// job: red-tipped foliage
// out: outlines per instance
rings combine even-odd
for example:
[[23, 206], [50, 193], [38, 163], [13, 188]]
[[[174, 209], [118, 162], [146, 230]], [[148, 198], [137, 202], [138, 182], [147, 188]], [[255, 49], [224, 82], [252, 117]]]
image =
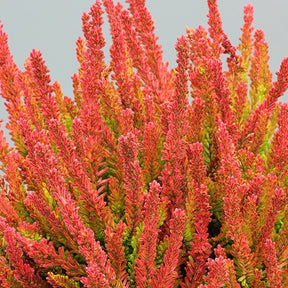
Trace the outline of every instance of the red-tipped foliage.
[[[154, 23], [144, 0], [127, 0], [127, 9], [111, 0], [96, 0], [89, 12], [82, 15], [83, 38], [79, 37], [76, 43], [76, 56], [79, 63], [79, 70], [72, 76], [74, 99], [64, 96], [58, 83], [52, 83], [49, 71], [40, 51], [33, 50], [25, 62], [23, 72], [17, 67], [9, 50], [7, 35], [0, 26], [0, 90], [9, 116], [7, 125], [13, 145], [4, 138], [4, 131], [0, 130], [0, 285], [5, 288], [38, 287], [81, 287], [154, 288], [163, 287], [241, 288], [288, 287], [288, 149], [288, 104], [276, 102], [288, 89], [288, 58], [284, 58], [274, 83], [269, 68], [268, 46], [263, 31], [253, 28], [253, 7], [249, 4], [244, 7], [244, 22], [239, 46], [235, 48], [223, 30], [221, 18], [216, 0], [208, 0], [208, 31], [202, 25], [195, 29], [187, 28], [187, 34], [179, 37], [175, 46], [177, 57], [176, 67], [169, 71], [156, 35]], [[109, 58], [104, 53], [105, 40], [103, 31], [104, 13], [107, 14], [112, 40]]]

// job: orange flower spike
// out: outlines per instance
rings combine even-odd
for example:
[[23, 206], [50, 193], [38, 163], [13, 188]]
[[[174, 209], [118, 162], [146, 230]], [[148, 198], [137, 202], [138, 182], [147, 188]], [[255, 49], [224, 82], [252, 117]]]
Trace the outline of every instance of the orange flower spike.
[[[172, 73], [167, 74], [167, 71], [158, 75], [158, 76], [163, 78], [162, 80], [157, 78], [154, 72], [153, 68], [147, 58], [151, 56], [149, 52], [146, 56], [145, 46], [141, 41], [141, 37], [142, 29], [140, 32], [135, 26], [135, 18], [127, 10], [123, 9], [120, 15], [123, 27], [125, 43], [132, 62], [131, 63], [135, 69], [134, 71], [144, 84], [143, 90], [145, 97], [151, 97], [155, 98], [154, 104], [160, 111], [160, 104], [170, 99], [173, 92]], [[166, 83], [165, 86], [159, 82], [161, 82]]]
[[[163, 170], [162, 171], [160, 179], [162, 181], [163, 189], [163, 195], [167, 196], [170, 202], [169, 207], [169, 211], [170, 215], [177, 208], [183, 208], [186, 190], [186, 173], [185, 175], [186, 167], [186, 149], [187, 143], [181, 138], [183, 137], [179, 138], [180, 131], [176, 131], [177, 126], [174, 121], [171, 121], [164, 146], [162, 154], [162, 160], [167, 161]], [[171, 115], [175, 120], [175, 116], [171, 114]]]
[[4, 258], [5, 257], [1, 257], [0, 260], [0, 268], [1, 266], [0, 275], [0, 282], [2, 286], [3, 287], [7, 288], [14, 287], [22, 287], [21, 281], [17, 280], [15, 276], [13, 274], [14, 268], [12, 268], [9, 264], [9, 260]]
[[[167, 137], [171, 136], [172, 138], [172, 133], [174, 133], [175, 140], [182, 140], [187, 135], [188, 129], [188, 123], [187, 119], [188, 113], [187, 109], [189, 104], [188, 99], [189, 92], [188, 89], [188, 75], [189, 55], [187, 42], [185, 36], [181, 36], [183, 37], [178, 38], [176, 45], [177, 57], [177, 66], [175, 70], [176, 72], [174, 79], [175, 90], [171, 104], [170, 112], [171, 112], [170, 120], [171, 126], [171, 131], [169, 132]], [[173, 130], [172, 128], [173, 124]]]
[[241, 65], [245, 69], [243, 74], [242, 75], [242, 80], [246, 83], [248, 83], [248, 79], [247, 76], [250, 64], [252, 51], [253, 49], [253, 44], [252, 33], [254, 29], [252, 25], [254, 18], [254, 9], [252, 5], [248, 4], [244, 6], [244, 23], [241, 29], [242, 33], [238, 47], [238, 49], [241, 53], [242, 58]]
[[[27, 112], [28, 116], [31, 120], [31, 124], [35, 124], [36, 128], [39, 130], [43, 129], [49, 120], [49, 119], [54, 118], [58, 119], [60, 117], [60, 113], [56, 98], [53, 92], [53, 87], [51, 84], [51, 80], [48, 69], [43, 59], [40, 51], [33, 50], [30, 55], [25, 64], [26, 71], [23, 74], [23, 80], [26, 80], [22, 87], [25, 95], [24, 98], [26, 98], [29, 104], [30, 108]], [[37, 113], [37, 118], [32, 114]]]
[[[78, 106], [81, 106], [80, 115], [80, 119], [85, 121], [82, 123], [86, 123], [83, 127], [83, 133], [87, 135], [86, 145], [93, 146], [93, 143], [99, 142], [99, 134], [101, 129], [108, 129], [108, 127], [104, 128], [103, 121], [100, 114], [101, 111], [99, 101], [100, 95], [103, 95], [103, 82], [107, 81], [101, 76], [106, 66], [104, 60], [104, 53], [102, 50], [105, 45], [105, 41], [102, 30], [103, 18], [102, 16], [103, 12], [101, 5], [101, 1], [96, 1], [92, 6], [89, 13], [83, 13], [82, 20], [83, 25], [82, 28], [84, 35], [84, 42], [80, 40], [78, 42], [78, 47], [77, 49], [81, 62], [82, 56], [84, 59], [79, 68], [79, 76], [75, 75], [73, 78], [75, 96]], [[92, 155], [96, 152], [89, 151]], [[85, 119], [89, 119], [89, 121], [83, 120]]]
[[[226, 74], [226, 78], [229, 83], [230, 95], [232, 102], [232, 110], [237, 124], [241, 127], [245, 118], [247, 114], [250, 110], [250, 103], [248, 97], [248, 77], [251, 55], [253, 46], [252, 35], [253, 29], [252, 25], [253, 19], [253, 6], [249, 4], [244, 7], [244, 23], [241, 29], [242, 33], [238, 47], [238, 49], [241, 53], [241, 55], [236, 55], [236, 50], [229, 41], [223, 41], [222, 46], [226, 48], [226, 53], [230, 54], [230, 57], [227, 58], [227, 62], [229, 70]], [[235, 134], [235, 141], [237, 137]], [[237, 127], [237, 132], [239, 129]]]
[[[206, 30], [203, 26], [200, 25], [197, 29], [194, 30], [187, 28], [187, 39], [189, 46], [189, 52], [190, 50], [189, 56], [191, 61], [197, 69], [199, 65], [202, 64], [203, 60], [202, 58], [212, 58], [213, 56], [213, 51], [211, 45], [212, 45], [211, 41], [212, 41], [208, 36], [208, 34]], [[202, 73], [201, 69], [199, 69], [200, 74]]]
[[73, 277], [80, 277], [85, 274], [83, 267], [71, 256], [72, 252], [76, 252], [76, 250], [72, 251], [66, 250], [65, 251], [62, 245], [59, 249], [55, 248], [55, 242], [49, 241], [45, 238], [43, 238], [39, 241], [30, 239], [22, 236], [20, 234], [24, 233], [38, 236], [39, 231], [35, 221], [32, 225], [27, 222], [21, 222], [18, 229], [21, 233], [16, 235], [18, 241], [23, 247], [23, 251], [31, 258], [33, 258], [35, 263], [41, 267], [45, 269], [60, 266], [67, 271], [67, 274]]
[[269, 65], [268, 63], [270, 58], [268, 54], [268, 45], [265, 39], [264, 32], [261, 30], [256, 30], [254, 36], [255, 40], [254, 41], [254, 50], [253, 54], [251, 58], [251, 68], [249, 73], [251, 81], [250, 87], [251, 87], [250, 93], [251, 103], [251, 110], [254, 110], [258, 104], [262, 103], [264, 99], [266, 99], [269, 91], [272, 85], [272, 74], [270, 71]]
[[1, 124], [3, 120], [1, 118], [0, 120], [0, 170], [4, 172], [4, 168], [6, 163], [6, 156], [9, 152], [9, 145], [6, 139], [6, 137], [4, 137], [4, 131], [2, 129]]
[[[238, 142], [239, 144], [239, 148], [241, 148], [245, 145], [247, 145], [247, 140], [251, 140], [251, 135], [255, 134], [256, 127], [261, 126], [263, 132], [267, 129], [267, 122], [270, 117], [271, 113], [275, 110], [275, 106], [277, 99], [284, 94], [288, 87], [288, 58], [284, 58], [281, 64], [279, 72], [276, 73], [277, 79], [273, 84], [266, 99], [250, 114], [245, 124], [239, 133], [240, 137]], [[263, 117], [267, 119], [261, 123]]]
[[[76, 56], [78, 61], [80, 65], [79, 72], [82, 71], [81, 68], [82, 63], [85, 61], [85, 53], [86, 49], [85, 44], [85, 40], [80, 37], [79, 37], [76, 42]], [[85, 14], [82, 16], [82, 20], [83, 22], [86, 21], [88, 22], [89, 18], [89, 15]], [[83, 73], [79, 73], [80, 75]], [[84, 24], [83, 25], [84, 27]]]

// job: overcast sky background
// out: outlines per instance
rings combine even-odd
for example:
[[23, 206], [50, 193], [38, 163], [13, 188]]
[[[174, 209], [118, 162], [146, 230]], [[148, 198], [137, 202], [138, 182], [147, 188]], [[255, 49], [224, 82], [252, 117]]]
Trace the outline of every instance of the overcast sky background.
[[[94, 0], [0, 0], [0, 18], [4, 27], [4, 31], [8, 33], [10, 49], [18, 66], [22, 69], [26, 59], [33, 48], [41, 50], [51, 73], [51, 77], [53, 81], [57, 80], [61, 85], [63, 93], [73, 98], [71, 76], [77, 71], [78, 65], [75, 54], [75, 42], [82, 33], [81, 28], [81, 17], [83, 12], [88, 11]], [[223, 22], [224, 30], [234, 45], [238, 44], [238, 39], [241, 34], [240, 28], [243, 23], [243, 6], [249, 2], [254, 6], [254, 27], [264, 30], [269, 47], [270, 55], [270, 66], [273, 73], [277, 72], [282, 59], [288, 55], [288, 35], [287, 31], [288, 23], [287, 13], [288, 9], [288, 0], [256, 0], [252, 1], [234, 0], [218, 0]], [[148, 0], [147, 4], [155, 21], [156, 32], [159, 37], [159, 43], [163, 46], [164, 54], [164, 59], [170, 63], [170, 68], [175, 67], [175, 51], [174, 47], [177, 38], [185, 32], [185, 27], [195, 28], [201, 25], [207, 27], [207, 0]], [[3, 102], [1, 98], [0, 103], [0, 118], [6, 119]], [[105, 33], [108, 38], [108, 25], [105, 23]], [[284, 96], [281, 100], [288, 101], [288, 97]], [[109, 46], [106, 50], [107, 54]]]

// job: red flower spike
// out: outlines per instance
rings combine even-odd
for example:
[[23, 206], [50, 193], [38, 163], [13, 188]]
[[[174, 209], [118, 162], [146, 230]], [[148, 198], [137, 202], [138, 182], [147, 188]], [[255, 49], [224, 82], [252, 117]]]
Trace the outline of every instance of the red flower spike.
[[281, 285], [282, 280], [281, 276], [282, 272], [279, 268], [275, 249], [275, 243], [274, 243], [269, 239], [267, 239], [265, 243], [265, 263], [267, 275], [267, 278], [269, 283], [269, 287], [274, 288], [283, 288], [282, 283]]
[[177, 39], [177, 42], [175, 47], [177, 52], [177, 67], [175, 70], [176, 73], [175, 78], [174, 85], [175, 83], [175, 94], [173, 98], [173, 102], [171, 103], [176, 103], [173, 105], [178, 105], [178, 107], [172, 107], [177, 109], [177, 110], [173, 112], [176, 114], [185, 113], [187, 105], [188, 105], [188, 79], [189, 57], [189, 49], [188, 42], [185, 36], [183, 34], [183, 36]]
[[233, 143], [232, 138], [229, 134], [227, 130], [227, 126], [220, 120], [218, 120], [218, 130], [216, 135], [218, 144], [217, 146], [218, 148], [218, 156], [220, 164], [221, 165], [217, 173], [220, 178], [225, 182], [225, 175], [228, 175], [236, 178], [237, 179], [241, 179], [240, 163], [239, 162], [235, 156], [235, 147]]
[[239, 45], [237, 49], [241, 51], [242, 57], [244, 64], [245, 70], [248, 71], [250, 59], [250, 54], [251, 56], [253, 46], [252, 41], [252, 33], [254, 29], [252, 25], [254, 18], [254, 9], [252, 5], [248, 4], [244, 6], [244, 23], [241, 29], [242, 33], [240, 40], [241, 43]]
[[[236, 89], [236, 94], [234, 98], [235, 103], [234, 114], [235, 120], [237, 121], [239, 129], [241, 127], [242, 127], [244, 121], [243, 120], [245, 113], [247, 113], [248, 107], [247, 94], [248, 96], [248, 84], [242, 81], [240, 81], [237, 86]], [[238, 140], [239, 135], [239, 131], [235, 131], [235, 135], [237, 138]]]
[[84, 106], [89, 105], [89, 101], [93, 100], [95, 107], [95, 102], [97, 102], [97, 92], [99, 89], [100, 82], [99, 78], [105, 66], [104, 59], [104, 53], [102, 50], [105, 45], [105, 41], [103, 35], [102, 29], [103, 19], [102, 15], [103, 11], [101, 7], [101, 1], [97, 0], [91, 7], [89, 13], [84, 13], [82, 17], [82, 28], [85, 38], [84, 42], [79, 39], [77, 43], [78, 59], [81, 65], [79, 69], [80, 84], [82, 104]]
[[[129, 9], [134, 19], [134, 23], [136, 31], [138, 31], [142, 43], [146, 51], [146, 55], [149, 56], [148, 61], [149, 64], [154, 66], [154, 71], [159, 71], [159, 67], [156, 65], [162, 65], [163, 61], [162, 50], [161, 46], [157, 44], [157, 38], [154, 33], [155, 29], [154, 25], [154, 21], [153, 21], [150, 13], [145, 4], [145, 1], [141, 0], [128, 0], [129, 5]], [[155, 77], [158, 78], [160, 77]]]
[[124, 190], [126, 193], [126, 204], [125, 213], [127, 225], [130, 230], [131, 234], [135, 233], [137, 227], [143, 218], [142, 206], [143, 206], [144, 195], [143, 186], [144, 188], [143, 182], [141, 177], [142, 173], [139, 163], [138, 157], [139, 145], [135, 135], [133, 133], [129, 132], [126, 136], [122, 135], [119, 139], [120, 147], [120, 154], [122, 158], [123, 163], [124, 183]]
[[117, 181], [115, 177], [111, 176], [109, 179], [109, 188], [110, 194], [108, 197], [109, 201], [108, 205], [118, 221], [120, 220], [124, 213], [125, 207], [125, 196], [126, 196], [123, 190], [122, 183], [121, 184]]
[[81, 278], [81, 282], [88, 287], [94, 287], [93, 285], [97, 285], [96, 287], [111, 287], [112, 283], [114, 283], [116, 276], [114, 269], [113, 269], [109, 260], [107, 260], [107, 255], [101, 247], [99, 242], [95, 240], [95, 236], [92, 230], [88, 228], [86, 228], [79, 215], [79, 207], [77, 207], [72, 199], [66, 198], [59, 196], [59, 208], [62, 213], [63, 217], [63, 221], [69, 230], [71, 234], [75, 239], [77, 243], [79, 248], [79, 252], [84, 256], [87, 262], [86, 270], [87, 276]]
[[171, 74], [168, 70], [168, 63], [163, 63], [163, 54], [161, 46], [157, 42], [158, 38], [155, 34], [154, 22], [152, 19], [151, 15], [146, 6], [145, 1], [141, 0], [128, 0], [129, 6], [129, 10], [132, 16], [134, 26], [140, 40], [141, 45], [144, 49], [144, 53], [141, 54], [145, 61], [148, 65], [150, 70], [148, 74], [152, 74], [149, 87], [153, 94], [157, 97], [155, 102], [163, 103], [167, 99], [168, 95], [172, 92], [171, 89], [173, 88], [172, 83], [173, 79]]
[[[158, 105], [170, 100], [173, 93], [173, 83], [172, 74], [168, 72], [167, 65], [163, 65], [160, 61], [160, 57], [155, 57], [154, 53], [144, 47], [146, 47], [144, 43], [142, 43], [142, 37], [138, 34], [142, 32], [134, 26], [138, 25], [135, 22], [135, 17], [128, 12], [127, 10], [123, 9], [120, 15], [123, 27], [125, 43], [130, 55], [132, 62], [133, 66], [136, 70], [137, 76], [142, 80], [145, 85], [143, 89], [144, 94], [151, 97], [155, 100], [153, 105]], [[164, 67], [160, 70], [155, 68], [154, 60], [149, 61], [150, 58], [155, 58], [158, 64]], [[152, 37], [151, 32], [148, 37]], [[163, 58], [161, 55], [161, 59]]]
[[0, 273], [0, 282], [2, 287], [5, 288], [22, 288], [23, 286], [21, 283], [21, 281], [18, 281], [13, 274], [13, 270], [12, 269], [9, 265], [8, 260], [1, 256], [0, 259], [0, 268], [1, 266]]
[[241, 286], [237, 282], [236, 277], [236, 273], [234, 269], [233, 261], [223, 256], [218, 256], [215, 260], [209, 259], [208, 261], [208, 265], [209, 271], [204, 281], [208, 283], [209, 284], [204, 285], [202, 284], [197, 287], [206, 288], [211, 288], [226, 287], [224, 286], [231, 287], [240, 288]]
[[145, 126], [143, 141], [143, 149], [142, 147], [144, 167], [143, 172], [143, 177], [147, 185], [159, 177], [162, 167], [160, 163], [162, 158], [159, 157], [162, 146], [161, 132], [159, 127], [152, 122], [148, 122]]
[[[85, 60], [85, 51], [86, 49], [85, 44], [85, 40], [83, 38], [79, 37], [76, 42], [76, 53], [77, 59], [80, 64], [81, 65]], [[85, 14], [85, 16], [83, 14], [82, 18], [83, 20], [83, 15], [86, 20], [87, 15], [86, 17], [87, 14]], [[81, 67], [80, 70], [81, 72]]]
[[17, 122], [19, 119], [19, 115], [24, 108], [21, 99], [21, 91], [20, 84], [18, 79], [20, 72], [14, 61], [9, 49], [8, 44], [8, 36], [3, 30], [3, 26], [1, 23], [0, 28], [0, 86], [1, 95], [6, 101], [5, 105], [7, 111], [9, 115], [8, 117], [9, 121], [6, 126], [10, 130], [10, 134], [16, 146], [19, 148], [23, 145], [20, 137], [19, 128]]
[[178, 76], [175, 76], [175, 92], [173, 100], [167, 105], [169, 110], [170, 115], [163, 115], [162, 122], [168, 121], [169, 124], [162, 154], [162, 160], [166, 160], [167, 162], [160, 178], [163, 184], [163, 195], [167, 196], [170, 202], [169, 212], [170, 216], [176, 208], [183, 208], [184, 201], [186, 190], [185, 184], [186, 178], [185, 172], [186, 170], [186, 148], [187, 144], [185, 140], [184, 140], [188, 132], [188, 113], [187, 109], [189, 104], [188, 101], [188, 74], [187, 76], [189, 59], [188, 50], [188, 43], [184, 36], [179, 38], [176, 45], [177, 55], [177, 64], [176, 72]]
[[187, 262], [185, 283], [180, 287], [198, 287], [202, 280], [203, 274], [205, 274], [206, 268], [206, 262], [211, 252], [211, 246], [208, 241], [209, 234], [208, 233], [208, 225], [211, 219], [210, 218], [211, 214], [210, 211], [211, 207], [209, 201], [208, 189], [205, 183], [206, 181], [206, 167], [204, 164], [202, 143], [194, 143], [193, 145], [189, 145], [187, 151], [189, 162], [188, 175], [192, 176], [188, 178], [188, 190], [186, 204], [186, 213], [188, 217], [187, 222], [191, 225], [189, 222], [193, 222], [194, 238], [191, 242], [191, 249], [188, 253], [191, 259]]
[[[26, 197], [25, 188], [21, 187], [22, 183], [22, 178], [21, 171], [19, 171], [19, 166], [23, 166], [24, 159], [15, 151], [11, 151], [6, 157], [6, 179], [8, 180], [9, 184], [9, 191], [8, 195], [7, 195], [10, 201], [16, 206], [22, 203]], [[21, 210], [17, 212], [21, 212]]]
[[204, 120], [205, 106], [205, 102], [200, 98], [195, 98], [192, 103], [190, 107], [188, 107], [188, 126], [191, 128], [188, 130], [187, 141], [189, 143], [202, 142], [203, 140], [204, 132], [204, 128], [202, 124], [203, 118]]
[[262, 198], [262, 202], [266, 201], [265, 202], [265, 209], [262, 209], [261, 213], [257, 212], [260, 214], [259, 217], [260, 220], [258, 225], [257, 230], [258, 231], [256, 241], [258, 245], [256, 246], [255, 253], [257, 253], [259, 258], [264, 255], [265, 250], [264, 245], [266, 239], [271, 238], [273, 234], [273, 228], [281, 209], [284, 205], [286, 196], [285, 198], [284, 194], [283, 189], [277, 187], [277, 177], [273, 173], [267, 174], [266, 182], [264, 186]]
[[282, 60], [279, 71], [277, 73], [276, 71], [277, 79], [273, 84], [270, 90], [269, 91], [269, 95], [263, 104], [264, 104], [266, 109], [268, 109], [268, 111], [272, 111], [278, 98], [282, 96], [286, 91], [288, 88], [288, 57], [287, 57]]
[[248, 76], [250, 65], [253, 42], [252, 39], [252, 33], [254, 28], [252, 27], [253, 17], [253, 6], [249, 4], [244, 7], [244, 23], [241, 29], [243, 33], [240, 39], [240, 44], [238, 45], [238, 49], [241, 53], [241, 55], [236, 55], [236, 51], [227, 38], [227, 36], [224, 36], [225, 39], [222, 45], [226, 50], [226, 53], [230, 54], [230, 58], [227, 58], [228, 72], [225, 73], [226, 79], [228, 80], [230, 93], [230, 97], [233, 104], [233, 108], [232, 110], [237, 124], [234, 132], [235, 138], [234, 136], [235, 141], [239, 136], [238, 129], [243, 125], [243, 121], [247, 116], [251, 109], [249, 100], [248, 99]]
[[41, 233], [46, 234], [53, 234], [50, 236], [54, 242], [58, 242], [60, 243], [65, 241], [66, 246], [73, 251], [77, 251], [77, 245], [75, 241], [64, 224], [59, 217], [59, 212], [55, 211], [51, 211], [51, 209], [44, 200], [39, 197], [36, 193], [30, 192], [24, 202], [25, 206], [27, 210], [30, 214], [39, 224], [40, 229]]
[[129, 60], [129, 56], [123, 33], [123, 29], [121, 28], [121, 24], [120, 16], [122, 12], [123, 8], [119, 2], [115, 7], [112, 0], [106, 0], [102, 3], [104, 3], [110, 24], [113, 43], [110, 49], [110, 54], [112, 59], [111, 63], [111, 67], [114, 73], [113, 72], [112, 78], [115, 82], [118, 88], [117, 89], [121, 99], [122, 106], [124, 109], [131, 108], [135, 112], [139, 109], [135, 109], [135, 99], [138, 95], [137, 94], [141, 84], [137, 76], [133, 71], [132, 63]]
[[29, 264], [29, 262], [22, 259], [23, 253], [21, 249], [21, 245], [18, 244], [16, 240], [16, 234], [15, 229], [8, 226], [4, 231], [4, 237], [7, 243], [7, 247], [5, 251], [6, 255], [13, 265], [14, 268], [13, 273], [14, 277], [25, 287], [39, 287], [40, 284], [43, 288], [49, 285], [40, 277], [38, 273], [36, 273], [33, 267]]
[[38, 266], [45, 269], [54, 268], [60, 266], [65, 269], [67, 274], [71, 277], [82, 277], [85, 273], [85, 272], [78, 262], [74, 259], [72, 257], [69, 251], [64, 251], [63, 247], [59, 248], [57, 252], [53, 245], [56, 245], [51, 241], [47, 242], [47, 239], [43, 238], [39, 241], [27, 239], [17, 234], [17, 240], [23, 245], [23, 249], [28, 256], [36, 262]]
[[[107, 180], [103, 181], [100, 177], [106, 171], [99, 171], [102, 164], [102, 158], [92, 159], [90, 160], [95, 160], [92, 163], [86, 162], [84, 168], [83, 165], [78, 159], [73, 143], [67, 136], [64, 130], [65, 129], [61, 129], [62, 124], [55, 120], [51, 120], [49, 124], [49, 131], [52, 138], [57, 144], [59, 151], [59, 155], [63, 160], [68, 171], [70, 176], [74, 179], [74, 184], [77, 188], [81, 196], [78, 198], [83, 200], [86, 198], [86, 206], [88, 210], [96, 210], [100, 220], [101, 219], [104, 220], [105, 219], [112, 223], [108, 220], [109, 216], [108, 217], [109, 211], [104, 208], [105, 204], [102, 197], [100, 196], [101, 192], [101, 189], [104, 189], [104, 185]], [[96, 150], [95, 155], [99, 155], [99, 150], [102, 150], [100, 146], [96, 147], [92, 147]], [[92, 186], [91, 182], [97, 184], [97, 188]], [[85, 168], [90, 172], [89, 174], [83, 169]], [[87, 207], [92, 206], [91, 209]], [[109, 223], [105, 223], [105, 227], [106, 225]], [[103, 212], [104, 214], [100, 216]]]
[[117, 225], [117, 227], [115, 231], [113, 231], [108, 225], [105, 231], [105, 235], [107, 255], [109, 258], [111, 262], [111, 266], [112, 266], [115, 272], [117, 279], [119, 279], [118, 284], [122, 283], [121, 287], [128, 287], [128, 284], [123, 284], [123, 283], [127, 283], [127, 272], [125, 271], [125, 267], [127, 263], [126, 258], [125, 260], [124, 248], [122, 242], [122, 238], [124, 233], [125, 225], [121, 220]]
[[5, 183], [4, 176], [0, 177], [0, 197], [1, 201], [0, 210], [0, 215], [5, 218], [7, 223], [12, 227], [15, 227], [17, 224], [19, 216], [18, 215], [16, 210], [13, 206], [13, 202], [11, 202], [8, 196], [8, 188]]
[[144, 221], [144, 230], [139, 241], [141, 242], [139, 250], [135, 268], [136, 274], [135, 279], [137, 286], [142, 288], [146, 287], [150, 287], [152, 284], [152, 280], [156, 274], [156, 265], [155, 261], [156, 255], [157, 237], [160, 230], [157, 228], [159, 220], [159, 202], [160, 204], [159, 194], [161, 191], [161, 186], [154, 180], [150, 185], [150, 189], [148, 194], [145, 199], [144, 212], [147, 216]]
[[163, 262], [160, 266], [159, 271], [152, 279], [152, 288], [170, 288], [175, 287], [176, 283], [177, 276], [178, 260], [180, 249], [182, 245], [182, 241], [186, 218], [184, 211], [180, 209], [175, 209], [169, 222], [170, 235], [169, 244], [164, 256]]
[[279, 181], [284, 181], [288, 171], [284, 168], [288, 165], [287, 159], [288, 159], [288, 138], [283, 136], [288, 132], [288, 107], [287, 103], [281, 103], [280, 110], [278, 116], [278, 129], [275, 133], [273, 138], [271, 142], [271, 147], [270, 152], [268, 155], [268, 164], [270, 168], [274, 167], [276, 168], [274, 173], [279, 177]]
[[215, 94], [215, 99], [218, 104], [218, 111], [220, 118], [227, 126], [227, 128], [231, 136], [238, 135], [236, 130], [237, 126], [235, 128], [235, 119], [231, 109], [232, 102], [230, 97], [230, 93], [227, 82], [222, 71], [222, 63], [218, 60], [214, 59], [207, 62], [207, 66], [209, 73], [210, 71], [212, 88]]
[[208, 3], [209, 11], [208, 16], [207, 14], [209, 28], [208, 30], [211, 38], [213, 42], [212, 46], [213, 50], [213, 53], [216, 58], [219, 58], [222, 53], [223, 53], [223, 49], [221, 45], [224, 39], [224, 34], [222, 26], [222, 22], [218, 8], [217, 0], [208, 0], [207, 3]]

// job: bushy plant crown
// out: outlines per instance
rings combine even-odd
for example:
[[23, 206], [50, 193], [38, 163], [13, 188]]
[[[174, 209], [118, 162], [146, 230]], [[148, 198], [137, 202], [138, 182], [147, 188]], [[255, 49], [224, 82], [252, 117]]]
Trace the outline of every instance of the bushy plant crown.
[[[0, 87], [10, 119], [7, 124], [14, 145], [10, 146], [0, 131], [0, 161], [2, 173], [0, 184], [0, 286], [8, 288], [33, 287], [96, 287], [187, 288], [256, 287], [288, 287], [288, 105], [277, 101], [288, 88], [288, 57], [283, 60], [274, 83], [268, 64], [268, 48], [263, 31], [253, 29], [253, 6], [244, 6], [244, 21], [239, 45], [234, 47], [224, 32], [216, 0], [209, 0], [208, 28], [187, 29], [187, 34], [180, 37], [176, 44], [177, 66], [171, 71], [163, 60], [162, 49], [154, 32], [154, 24], [144, 0], [128, 0], [128, 10], [110, 0], [96, 0], [89, 12], [82, 16], [84, 37], [77, 40], [78, 72], [73, 75], [74, 99], [64, 97], [57, 82], [51, 83], [49, 72], [39, 51], [33, 50], [26, 61], [23, 71], [16, 66], [7, 44], [7, 35], [0, 26]], [[105, 62], [103, 48], [105, 44], [102, 29], [104, 10], [108, 17], [112, 39], [110, 64]]]

